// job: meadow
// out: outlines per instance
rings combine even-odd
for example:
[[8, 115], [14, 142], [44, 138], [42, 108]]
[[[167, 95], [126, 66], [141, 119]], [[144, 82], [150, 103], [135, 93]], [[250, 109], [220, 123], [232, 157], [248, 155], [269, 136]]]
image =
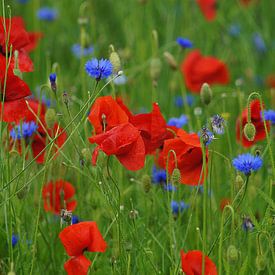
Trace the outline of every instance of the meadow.
[[145, 275], [158, 274], [214, 275], [219, 274], [275, 274], [275, 207], [274, 196], [275, 174], [275, 27], [275, 5], [271, 0], [59, 0], [1, 0], [0, 47], [0, 159], [0, 274], [65, 274], [74, 275], [97, 274]]

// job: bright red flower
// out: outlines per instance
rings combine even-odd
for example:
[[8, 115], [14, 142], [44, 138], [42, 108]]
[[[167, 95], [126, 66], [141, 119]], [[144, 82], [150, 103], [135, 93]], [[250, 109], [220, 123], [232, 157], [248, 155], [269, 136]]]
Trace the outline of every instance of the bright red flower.
[[228, 198], [223, 198], [220, 202], [220, 210], [221, 208], [222, 212], [225, 207], [226, 206], [231, 204], [231, 200]]
[[226, 65], [221, 61], [211, 56], [202, 56], [199, 50], [193, 50], [188, 54], [184, 60], [181, 65], [181, 71], [185, 80], [185, 83], [188, 89], [193, 92], [198, 93], [200, 92], [200, 89], [203, 83], [208, 83], [209, 85], [214, 84], [227, 84], [230, 78], [228, 70]]
[[[203, 170], [202, 172], [203, 165], [203, 161], [202, 150], [199, 137], [197, 134], [190, 134], [181, 129], [179, 129], [175, 138], [165, 140], [163, 150], [159, 157], [159, 163], [161, 167], [165, 169], [168, 160], [168, 171], [171, 175], [176, 166], [174, 155], [173, 153], [169, 153], [169, 161], [168, 158], [168, 154], [170, 150], [174, 150], [177, 158], [177, 167], [180, 171], [181, 175], [181, 183], [191, 185], [195, 185], [202, 184], [204, 179]], [[206, 151], [206, 161], [208, 161], [208, 151]]]
[[216, 13], [217, 5], [216, 0], [197, 0], [197, 2], [204, 16], [207, 21], [211, 21], [215, 19], [216, 17]]
[[115, 100], [110, 96], [103, 96], [98, 98], [97, 98], [92, 107], [89, 114], [88, 119], [93, 126], [96, 134], [100, 134], [107, 131], [120, 124], [127, 123], [128, 121], [128, 116]]
[[105, 252], [107, 245], [100, 232], [95, 222], [81, 222], [67, 227], [58, 235], [68, 255], [73, 257], [64, 264], [65, 271], [66, 270], [68, 275], [86, 275], [91, 262], [83, 255], [84, 251], [95, 252]]
[[[8, 67], [7, 74], [5, 74], [6, 68], [6, 63], [5, 59], [0, 59], [0, 94], [1, 98], [0, 101], [4, 101], [0, 103], [0, 118], [3, 111], [2, 121], [9, 122], [17, 121], [21, 119], [25, 116], [28, 111], [24, 98], [30, 95], [31, 92], [27, 84], [22, 80], [19, 77], [15, 76], [11, 67]], [[6, 80], [4, 79], [6, 75]]]
[[[248, 121], [248, 112], [247, 108], [244, 109], [242, 113], [238, 118], [236, 124], [236, 137], [239, 142], [245, 147], [250, 147], [256, 143], [258, 141], [264, 140], [266, 136], [264, 125], [262, 118], [261, 111], [260, 102], [258, 99], [254, 100], [250, 103], [251, 111], [251, 123], [255, 126], [256, 130], [256, 132], [255, 137], [253, 141], [249, 141], [245, 136], [243, 132], [244, 127], [245, 125]], [[270, 124], [267, 120], [266, 123], [268, 131], [270, 130]]]
[[[141, 169], [144, 165], [145, 157], [145, 146], [139, 131], [133, 125], [129, 123], [124, 123], [126, 124], [121, 124], [104, 133], [89, 138], [90, 143], [96, 143], [100, 146], [98, 148], [103, 151], [107, 155], [115, 155], [122, 165], [126, 167], [129, 170], [137, 170]], [[97, 153], [97, 148], [94, 152]]]
[[74, 210], [77, 204], [76, 200], [72, 200], [75, 193], [75, 189], [72, 184], [66, 181], [62, 180], [58, 180], [54, 182], [52, 182], [52, 181], [43, 187], [42, 195], [44, 202], [44, 207], [45, 211], [49, 211], [54, 213], [56, 214], [60, 214], [61, 209], [66, 209], [70, 211]]
[[275, 74], [271, 74], [267, 76], [266, 79], [266, 85], [270, 88], [275, 88]]
[[[187, 275], [201, 275], [202, 273], [202, 261], [203, 253], [198, 250], [187, 251], [189, 252], [185, 253], [182, 249], [181, 251], [181, 260], [182, 268], [183, 272]], [[218, 273], [215, 265], [208, 256], [205, 256], [205, 275], [217, 275]]]
[[157, 103], [154, 103], [152, 112], [147, 114], [140, 114], [132, 116], [129, 121], [132, 124], [139, 130], [141, 131], [141, 135], [144, 142], [146, 154], [152, 154], [158, 148], [163, 145], [164, 140], [167, 138], [167, 129], [166, 122], [162, 115], [159, 107]]
[[[9, 34], [9, 38], [7, 48], [8, 56], [12, 55], [10, 65], [13, 69], [15, 63], [13, 55], [14, 51], [17, 50], [19, 54], [18, 60], [19, 66], [20, 71], [24, 72], [28, 72], [33, 70], [33, 64], [29, 56], [28, 57], [28, 52], [32, 50], [35, 46], [38, 40], [42, 35], [38, 33], [28, 33], [25, 29], [25, 25], [23, 19], [20, 17], [6, 18], [0, 17], [1, 21], [0, 28], [0, 59], [6, 60], [6, 48], [7, 34]], [[12, 44], [12, 52], [9, 51]], [[4, 25], [7, 33], [5, 35]]]

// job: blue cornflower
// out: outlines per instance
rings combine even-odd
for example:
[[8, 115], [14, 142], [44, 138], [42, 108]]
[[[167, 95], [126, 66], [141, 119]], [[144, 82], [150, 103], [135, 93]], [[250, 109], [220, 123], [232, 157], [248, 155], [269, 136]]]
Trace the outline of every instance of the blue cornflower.
[[83, 50], [80, 44], [74, 44], [71, 49], [73, 54], [78, 58], [81, 58], [81, 56], [87, 56], [93, 53], [94, 51], [94, 47], [91, 45], [88, 46], [83, 48]]
[[71, 221], [72, 224], [76, 224], [79, 223], [79, 217], [75, 215], [73, 215]]
[[105, 59], [101, 59], [99, 61], [97, 58], [93, 58], [93, 59], [88, 61], [85, 65], [86, 72], [93, 78], [94, 78], [98, 81], [101, 79], [108, 78], [112, 73], [113, 68], [112, 64], [109, 60]]
[[153, 166], [152, 173], [152, 182], [155, 183], [166, 183], [167, 178], [166, 177], [166, 171], [163, 169], [157, 169], [156, 166]]
[[179, 45], [183, 48], [192, 48], [193, 46], [193, 44], [189, 39], [181, 37], [178, 37], [176, 40]]
[[199, 136], [200, 137], [201, 137], [205, 145], [206, 146], [207, 146], [211, 143], [214, 138], [214, 136], [212, 132], [207, 128], [204, 126], [203, 125], [201, 132], [200, 130], [198, 134]]
[[253, 42], [256, 49], [259, 53], [263, 53], [267, 50], [265, 42], [262, 37], [259, 33], [254, 33], [253, 36]]
[[56, 73], [51, 73], [49, 76], [50, 83], [51, 85], [51, 89], [55, 92], [57, 88], [56, 81]]
[[169, 192], [173, 192], [172, 191], [174, 192], [178, 190], [177, 189], [176, 186], [173, 185], [169, 183], [168, 184], [164, 184], [163, 187], [164, 190]]
[[264, 112], [264, 116], [265, 120], [271, 121], [271, 122], [274, 126], [275, 122], [275, 111], [273, 110], [265, 110]]
[[43, 94], [41, 99], [43, 104], [44, 104], [49, 108], [51, 105], [51, 100], [49, 99], [44, 95]]
[[240, 35], [241, 29], [240, 25], [238, 24], [232, 24], [231, 26], [230, 24], [228, 31], [230, 35], [234, 37], [238, 37]]
[[256, 171], [262, 167], [263, 163], [262, 159], [258, 156], [254, 156], [248, 153], [240, 155], [237, 158], [233, 159], [232, 163], [235, 168], [246, 175], [250, 175], [252, 171]]
[[38, 127], [36, 123], [33, 121], [29, 121], [31, 122], [23, 122], [21, 126], [21, 124], [16, 125], [10, 132], [10, 137], [14, 140], [24, 138], [30, 138], [37, 129]]
[[242, 219], [244, 220], [243, 221], [242, 226], [243, 230], [248, 231], [252, 231], [254, 228], [255, 227], [250, 218], [246, 217]]
[[194, 102], [194, 97], [191, 95], [187, 95], [185, 98], [185, 99], [181, 96], [177, 96], [174, 98], [174, 102], [175, 106], [179, 108], [183, 107], [184, 104], [188, 104], [188, 106], [192, 106]]
[[14, 234], [12, 234], [12, 247], [13, 247], [17, 244], [19, 240], [19, 236]]
[[171, 205], [172, 213], [175, 215], [179, 214], [179, 212], [183, 212], [185, 209], [189, 208], [189, 205], [182, 201], [178, 202], [177, 202], [173, 200], [172, 202], [171, 200]]
[[215, 133], [220, 135], [223, 134], [224, 134], [224, 132], [225, 120], [221, 116], [217, 114], [218, 115], [214, 115], [211, 119], [211, 122], [212, 128]]
[[182, 115], [178, 118], [174, 117], [170, 118], [167, 124], [169, 126], [174, 126], [178, 128], [181, 128], [188, 123], [188, 117], [186, 115]]
[[53, 21], [57, 19], [58, 15], [58, 11], [56, 9], [48, 7], [44, 7], [40, 8], [37, 12], [37, 15], [38, 19], [45, 21]]
[[260, 75], [256, 75], [254, 78], [254, 80], [257, 86], [259, 87], [263, 87], [265, 85], [264, 82], [264, 78], [261, 76]]

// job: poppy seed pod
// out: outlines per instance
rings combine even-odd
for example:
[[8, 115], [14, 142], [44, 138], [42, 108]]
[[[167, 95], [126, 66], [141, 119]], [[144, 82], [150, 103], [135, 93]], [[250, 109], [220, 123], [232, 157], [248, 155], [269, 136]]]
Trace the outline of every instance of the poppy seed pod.
[[150, 75], [153, 81], [157, 81], [159, 78], [161, 71], [161, 60], [158, 58], [154, 58], [151, 60], [150, 67]]
[[230, 263], [233, 263], [238, 261], [239, 256], [239, 252], [235, 246], [234, 245], [230, 245], [227, 250], [227, 258]]
[[54, 109], [50, 108], [46, 111], [45, 118], [46, 124], [48, 128], [52, 128], [54, 125], [56, 121], [56, 113]]
[[110, 49], [111, 53], [110, 54], [109, 59], [113, 66], [113, 72], [117, 74], [121, 69], [121, 63], [120, 58], [118, 54], [115, 50], [113, 46], [114, 45], [110, 45]]
[[143, 187], [143, 188], [146, 194], [147, 193], [150, 191], [151, 187], [151, 177], [148, 175], [146, 174], [142, 176], [142, 181], [141, 179]]
[[175, 168], [172, 173], [171, 178], [171, 180], [172, 184], [176, 184], [180, 182], [181, 178], [180, 170], [177, 168]]
[[260, 254], [258, 254], [256, 258], [256, 267], [258, 271], [262, 271], [266, 268], [267, 262], [266, 257], [264, 255]]
[[255, 138], [256, 133], [256, 129], [254, 125], [255, 124], [253, 124], [250, 122], [249, 122], [245, 124], [244, 129], [244, 135], [247, 139], [249, 141], [253, 141]]
[[204, 83], [201, 87], [200, 92], [201, 102], [205, 105], [209, 105], [210, 101], [211, 102], [213, 95], [212, 89], [210, 87], [207, 83]]
[[167, 52], [166, 53], [165, 51], [163, 55], [166, 61], [172, 70], [177, 70], [178, 66], [178, 65], [174, 57], [171, 53]]

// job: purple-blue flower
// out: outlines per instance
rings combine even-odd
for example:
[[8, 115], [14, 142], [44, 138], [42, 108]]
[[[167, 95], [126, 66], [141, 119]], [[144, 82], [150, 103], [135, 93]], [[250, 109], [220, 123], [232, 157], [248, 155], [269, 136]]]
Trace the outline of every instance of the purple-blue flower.
[[235, 168], [246, 175], [250, 175], [251, 173], [251, 172], [259, 170], [262, 167], [263, 163], [262, 159], [258, 156], [254, 156], [248, 153], [244, 154], [242, 154], [237, 157], [238, 158], [233, 159], [232, 163]]
[[207, 146], [212, 142], [213, 138], [214, 140], [214, 136], [213, 134], [207, 127], [203, 126], [201, 130], [201, 132], [200, 130], [198, 134], [199, 136], [200, 137], [201, 137], [206, 147]]
[[259, 53], [263, 53], [267, 50], [265, 42], [262, 37], [259, 33], [254, 33], [253, 36], [253, 42], [256, 49]]
[[81, 56], [87, 56], [91, 55], [94, 51], [94, 47], [91, 45], [90, 45], [86, 47], [82, 48], [80, 44], [74, 44], [71, 49], [73, 54], [78, 58], [81, 58]]
[[181, 116], [177, 118], [175, 117], [170, 118], [167, 124], [169, 126], [174, 126], [178, 128], [181, 128], [188, 123], [188, 117], [185, 115], [181, 115]]
[[98, 81], [101, 79], [108, 78], [112, 73], [113, 68], [112, 64], [109, 60], [105, 59], [102, 59], [98, 60], [97, 58], [93, 58], [93, 59], [88, 61], [85, 65], [85, 67], [87, 74]]
[[254, 228], [255, 227], [250, 218], [247, 217], [243, 218], [243, 220], [242, 227], [244, 231], [252, 231]]
[[12, 234], [12, 241], [11, 239], [12, 243], [12, 247], [13, 247], [17, 244], [19, 240], [19, 236], [15, 234]]
[[179, 45], [183, 48], [192, 48], [193, 46], [193, 44], [189, 39], [181, 37], [178, 37], [176, 40]]
[[233, 24], [229, 26], [229, 31], [228, 29], [229, 34], [233, 37], [238, 37], [240, 35], [241, 29], [241, 28], [239, 24]]
[[224, 134], [224, 130], [225, 122], [223, 118], [223, 116], [222, 118], [219, 114], [215, 115], [211, 118], [211, 122], [212, 128], [215, 133], [219, 135]]
[[264, 116], [265, 120], [267, 120], [271, 122], [273, 126], [275, 123], [275, 111], [273, 110], [265, 110], [264, 112]]
[[192, 106], [194, 102], [194, 97], [191, 95], [187, 95], [184, 99], [183, 97], [179, 95], [180, 96], [176, 96], [174, 99], [174, 102], [175, 106], [179, 108], [183, 107], [184, 104], [188, 104], [188, 106]]
[[20, 139], [23, 138], [30, 138], [37, 129], [38, 128], [37, 124], [33, 121], [29, 121], [31, 122], [24, 122], [21, 124], [16, 125], [10, 132], [10, 137], [14, 140]]
[[184, 211], [185, 209], [189, 208], [189, 205], [182, 201], [178, 202], [173, 200], [172, 202], [171, 200], [171, 205], [172, 213], [175, 215], [179, 214], [179, 213]]
[[79, 223], [79, 217], [75, 215], [73, 215], [72, 218], [71, 222], [73, 223], [71, 224], [75, 224]]
[[37, 12], [37, 15], [38, 19], [45, 21], [53, 21], [57, 19], [58, 15], [58, 11], [56, 9], [48, 7], [44, 7], [40, 8]]
[[153, 166], [152, 173], [152, 182], [157, 184], [162, 183], [166, 183], [167, 178], [166, 177], [166, 171], [163, 169], [157, 169], [156, 166]]

